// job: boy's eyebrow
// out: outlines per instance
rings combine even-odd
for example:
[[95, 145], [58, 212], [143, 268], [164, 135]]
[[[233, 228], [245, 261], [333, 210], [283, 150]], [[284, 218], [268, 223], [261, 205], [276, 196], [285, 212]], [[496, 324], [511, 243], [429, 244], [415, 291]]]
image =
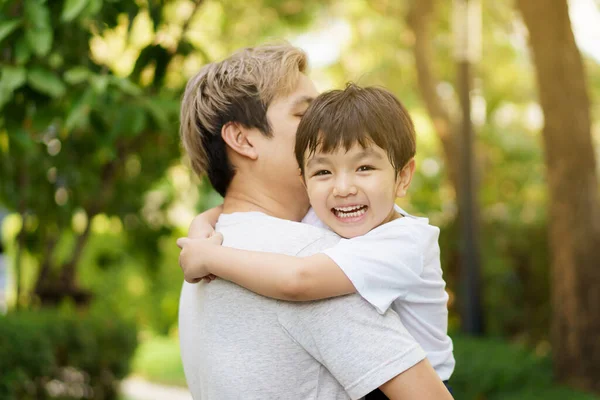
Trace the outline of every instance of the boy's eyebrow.
[[327, 161], [327, 157], [323, 156], [316, 156], [309, 159], [306, 165], [307, 168], [311, 166], [313, 164], [319, 164], [326, 163]]
[[367, 157], [372, 156], [380, 160], [383, 158], [380, 154], [371, 148], [370, 149], [369, 147], [364, 149], [356, 155], [353, 158], [354, 161], [357, 161], [363, 158]]
[[[352, 161], [355, 162], [359, 161], [364, 158], [371, 156], [376, 158], [379, 160], [383, 159], [382, 155], [377, 152], [371, 148], [365, 148], [354, 156], [352, 157]], [[328, 158], [325, 156], [314, 156], [308, 160], [306, 164], [306, 168], [308, 168], [314, 164], [320, 164], [328, 162]]]

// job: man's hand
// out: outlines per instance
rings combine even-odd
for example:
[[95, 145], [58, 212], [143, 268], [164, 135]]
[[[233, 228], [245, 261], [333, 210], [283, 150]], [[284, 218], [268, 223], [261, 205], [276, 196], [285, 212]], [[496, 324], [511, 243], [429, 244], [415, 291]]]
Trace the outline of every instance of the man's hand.
[[184, 274], [185, 280], [190, 283], [196, 283], [204, 279], [208, 281], [215, 279], [215, 276], [210, 274], [207, 261], [210, 259], [210, 250], [215, 246], [222, 245], [223, 237], [220, 233], [216, 233], [206, 239], [178, 238], [177, 245], [181, 250], [179, 258], [179, 264]]

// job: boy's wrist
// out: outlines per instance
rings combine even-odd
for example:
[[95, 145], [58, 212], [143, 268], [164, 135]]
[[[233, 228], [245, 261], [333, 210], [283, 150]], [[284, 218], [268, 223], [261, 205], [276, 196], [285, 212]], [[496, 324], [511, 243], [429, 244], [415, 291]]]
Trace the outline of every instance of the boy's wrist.
[[202, 250], [202, 267], [207, 274], [211, 274], [218, 275], [218, 263], [217, 261], [219, 248], [221, 247], [220, 245], [208, 244], [204, 244]]

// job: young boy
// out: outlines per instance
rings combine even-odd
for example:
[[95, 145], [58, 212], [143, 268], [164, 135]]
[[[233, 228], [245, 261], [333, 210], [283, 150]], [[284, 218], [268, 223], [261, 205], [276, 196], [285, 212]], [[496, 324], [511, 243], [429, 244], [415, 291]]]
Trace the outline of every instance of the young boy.
[[[336, 90], [322, 94], [315, 99], [302, 118], [297, 132], [295, 153], [312, 208], [303, 221], [330, 229], [343, 238], [337, 245], [319, 254], [302, 258], [277, 254], [246, 251], [219, 246], [223, 238], [217, 234], [207, 240], [182, 238], [177, 243], [182, 248], [180, 263], [188, 283], [218, 277], [228, 280], [264, 296], [291, 301], [309, 301], [357, 292], [383, 315], [390, 307], [399, 314], [406, 328], [428, 354], [428, 358], [441, 379], [446, 382], [453, 372], [454, 364], [451, 339], [447, 335], [447, 295], [440, 265], [438, 240], [439, 229], [428, 224], [428, 219], [411, 216], [395, 205], [395, 198], [405, 196], [415, 169], [415, 131], [407, 111], [391, 93], [381, 88], [369, 87], [363, 88], [350, 83], [345, 90]], [[220, 211], [212, 210], [194, 222], [192, 229], [209, 229], [206, 223], [214, 225]], [[374, 392], [366, 399], [382, 395]]]

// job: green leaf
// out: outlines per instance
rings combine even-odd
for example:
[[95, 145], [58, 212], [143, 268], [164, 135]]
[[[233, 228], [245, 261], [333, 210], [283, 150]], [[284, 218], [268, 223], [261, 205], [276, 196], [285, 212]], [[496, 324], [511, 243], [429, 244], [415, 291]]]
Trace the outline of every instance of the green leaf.
[[15, 47], [15, 59], [17, 64], [22, 65], [26, 63], [30, 58], [32, 53], [30, 48], [27, 43], [26, 39], [24, 37], [20, 37], [17, 41]]
[[11, 124], [11, 126], [7, 126], [7, 132], [9, 136], [10, 141], [15, 144], [22, 149], [26, 150], [33, 149], [34, 143], [27, 131], [26, 131], [19, 125], [15, 124]]
[[0, 87], [0, 110], [2, 110], [5, 104], [9, 102], [10, 101], [12, 97], [12, 93], [11, 93], [7, 90], [4, 88]]
[[87, 123], [90, 109], [91, 109], [94, 101], [94, 93], [92, 89], [88, 88], [78, 101], [75, 102], [69, 112], [64, 125], [64, 129], [68, 132], [74, 129], [74, 128], [83, 126]]
[[138, 108], [135, 108], [132, 114], [132, 123], [131, 128], [132, 126], [131, 134], [135, 136], [136, 136], [144, 130], [146, 125], [146, 113], [142, 110]]
[[150, 114], [154, 120], [158, 128], [158, 129], [162, 130], [166, 129], [169, 125], [168, 117], [167, 113], [162, 106], [152, 100], [148, 100], [142, 103]]
[[65, 72], [63, 77], [67, 83], [75, 85], [82, 82], [87, 81], [91, 74], [90, 70], [86, 68], [81, 66], [77, 66]]
[[6, 89], [11, 92], [23, 85], [26, 81], [27, 75], [25, 68], [21, 67], [6, 66], [2, 68], [2, 73], [0, 81], [0, 86]]
[[53, 97], [59, 97], [65, 94], [66, 88], [63, 82], [51, 71], [38, 67], [33, 67], [28, 73], [28, 82], [31, 87], [37, 91]]
[[49, 28], [47, 29], [42, 29], [38, 30], [30, 29], [25, 32], [25, 37], [30, 48], [34, 51], [36, 55], [42, 57], [46, 56], [49, 52], [51, 48], [53, 39], [53, 31]]
[[82, 14], [87, 17], [92, 17], [96, 15], [102, 8], [103, 4], [103, 0], [88, 0], [88, 5]]
[[15, 30], [17, 29], [22, 22], [22, 19], [18, 18], [20, 19], [16, 19], [5, 21], [0, 22], [0, 42], [3, 40]]
[[64, 22], [69, 22], [76, 18], [88, 4], [90, 0], [66, 0], [64, 4], [63, 9], [61, 16], [61, 20]]
[[50, 18], [49, 11], [45, 4], [45, 0], [29, 0], [24, 3], [24, 8], [26, 17], [28, 22], [33, 26], [38, 28], [50, 26]]
[[38, 56], [42, 57], [48, 54], [52, 46], [53, 34], [50, 18], [50, 14], [48, 9], [45, 5], [43, 1], [37, 0], [30, 0], [25, 3], [25, 13], [28, 23], [28, 28], [25, 32], [25, 37], [30, 47]]
[[113, 80], [114, 85], [120, 89], [126, 94], [133, 96], [138, 96], [143, 93], [142, 89], [130, 80], [126, 78], [122, 78], [114, 77]]
[[98, 93], [103, 93], [105, 92], [109, 82], [109, 78], [105, 75], [94, 75], [92, 76], [91, 77], [91, 82], [92, 86], [96, 91]]
[[14, 90], [18, 88], [24, 84], [26, 80], [26, 71], [23, 67], [6, 66], [1, 69], [0, 88], [0, 109], [12, 99]]
[[133, 137], [138, 135], [145, 128], [146, 122], [146, 112], [142, 109], [134, 105], [132, 107], [128, 107], [122, 110], [120, 117], [118, 121], [120, 124], [119, 130], [124, 136]]

